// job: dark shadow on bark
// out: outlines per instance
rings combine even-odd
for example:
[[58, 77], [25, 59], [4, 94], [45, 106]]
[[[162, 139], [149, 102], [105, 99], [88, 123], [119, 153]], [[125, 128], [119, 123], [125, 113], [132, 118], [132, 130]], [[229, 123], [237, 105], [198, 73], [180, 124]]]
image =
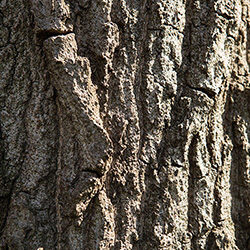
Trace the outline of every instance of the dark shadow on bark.
[[196, 245], [195, 243], [198, 236], [198, 232], [196, 232], [199, 226], [197, 222], [198, 222], [198, 220], [196, 212], [195, 202], [195, 198], [196, 180], [200, 177], [196, 174], [199, 172], [199, 168], [195, 159], [197, 154], [196, 149], [198, 141], [198, 135], [193, 135], [193, 137], [191, 143], [189, 147], [189, 152], [188, 156], [189, 162], [189, 169], [188, 190], [188, 205], [189, 203], [188, 212], [188, 228], [190, 232], [192, 232], [193, 238], [192, 236], [191, 243], [191, 249], [196, 249]]

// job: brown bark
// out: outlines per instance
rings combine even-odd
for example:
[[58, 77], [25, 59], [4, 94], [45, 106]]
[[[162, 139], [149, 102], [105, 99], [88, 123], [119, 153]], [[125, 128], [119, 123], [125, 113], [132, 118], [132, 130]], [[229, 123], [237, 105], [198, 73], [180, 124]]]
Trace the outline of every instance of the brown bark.
[[250, 157], [249, 152], [250, 96], [249, 75], [250, 53], [250, 6], [248, 0], [81, 0], [74, 1], [59, 0], [1, 0], [0, 5], [0, 166], [0, 249], [216, 249], [250, 249]]

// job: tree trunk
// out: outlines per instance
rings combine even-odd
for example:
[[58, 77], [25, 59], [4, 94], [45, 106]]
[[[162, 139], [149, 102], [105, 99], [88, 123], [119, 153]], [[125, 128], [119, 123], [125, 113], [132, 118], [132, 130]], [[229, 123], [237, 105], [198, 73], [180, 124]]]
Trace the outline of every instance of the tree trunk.
[[249, 153], [250, 129], [250, 95], [249, 76], [250, 54], [250, 5], [248, 0], [81, 0], [74, 1], [57, 0], [0, 0], [0, 7], [0, 108], [0, 249], [182, 249], [250, 249], [250, 157]]

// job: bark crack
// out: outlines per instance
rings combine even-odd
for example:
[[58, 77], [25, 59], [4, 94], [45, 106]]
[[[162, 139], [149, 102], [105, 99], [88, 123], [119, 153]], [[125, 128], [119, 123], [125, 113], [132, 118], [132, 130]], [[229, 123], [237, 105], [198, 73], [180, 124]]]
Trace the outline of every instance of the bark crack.
[[[142, 8], [142, 12], [144, 16], [145, 19], [142, 31], [142, 38], [141, 45], [139, 48], [138, 54], [139, 58], [143, 58], [140, 60], [140, 64], [138, 72], [139, 78], [138, 96], [137, 101], [137, 106], [139, 111], [140, 109], [139, 116], [139, 123], [141, 131], [140, 132], [140, 137], [138, 154], [138, 158], [140, 158], [141, 152], [142, 150], [144, 133], [143, 128], [143, 121], [144, 117], [143, 112], [143, 108], [141, 92], [141, 88], [143, 79], [142, 80], [143, 68], [145, 61], [143, 55], [144, 50], [147, 36], [148, 34], [148, 29], [149, 19], [146, 6], [147, 6], [148, 0], [144, 0]], [[139, 110], [139, 106], [141, 106], [140, 108]]]
[[57, 222], [57, 226], [56, 224], [57, 230], [57, 249], [60, 250], [61, 248], [62, 229], [61, 224], [61, 219], [62, 221], [61, 215], [61, 211], [59, 199], [60, 195], [61, 175], [61, 163], [62, 145], [63, 145], [62, 138], [63, 130], [62, 123], [62, 119], [60, 106], [59, 101], [57, 96], [56, 103], [57, 108], [58, 112], [59, 134], [59, 144], [57, 160], [57, 168], [56, 179], [57, 177], [56, 184], [56, 206]]
[[64, 35], [73, 34], [73, 32], [71, 31], [66, 32], [55, 30], [43, 30], [45, 31], [41, 31], [37, 33], [37, 36], [39, 40], [44, 41], [52, 37], [55, 37], [60, 35]]
[[216, 94], [211, 90], [207, 89], [208, 88], [198, 87], [194, 87], [188, 84], [186, 86], [191, 89], [197, 91], [201, 92], [207, 96], [211, 99], [214, 99]]

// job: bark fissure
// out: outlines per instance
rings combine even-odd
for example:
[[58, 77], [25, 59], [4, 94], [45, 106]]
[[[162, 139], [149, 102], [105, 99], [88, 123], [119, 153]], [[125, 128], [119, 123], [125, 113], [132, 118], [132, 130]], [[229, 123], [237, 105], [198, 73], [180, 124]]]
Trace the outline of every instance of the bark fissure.
[[138, 62], [137, 63], [139, 68], [138, 69], [138, 73], [137, 73], [139, 78], [138, 81], [138, 87], [135, 88], [135, 94], [137, 102], [137, 106], [139, 115], [139, 124], [141, 129], [140, 134], [140, 138], [138, 154], [138, 159], [140, 158], [144, 137], [144, 117], [143, 112], [144, 114], [143, 107], [143, 96], [142, 92], [143, 76], [142, 77], [143, 72], [143, 68], [145, 65], [145, 57], [144, 53], [148, 31], [148, 25], [149, 19], [148, 21], [147, 6], [148, 0], [144, 0], [142, 4], [141, 14], [141, 18], [145, 19], [144, 20], [142, 30], [141, 40], [138, 53], [138, 58], [140, 58]]
[[62, 170], [62, 165], [61, 167], [62, 161], [62, 154], [63, 138], [62, 140], [63, 131], [61, 115], [61, 111], [59, 101], [57, 97], [56, 102], [58, 114], [58, 118], [59, 136], [59, 143], [57, 159], [57, 168], [56, 177], [57, 175], [56, 182], [56, 198], [55, 196], [56, 202], [57, 222], [57, 226], [56, 224], [57, 230], [57, 249], [59, 250], [61, 249], [62, 231], [61, 220], [62, 222], [61, 211], [61, 206], [59, 201], [60, 193], [61, 180]]
[[212, 91], [209, 90], [205, 88], [201, 88], [195, 87], [192, 86], [187, 84], [186, 86], [190, 88], [191, 89], [196, 90], [194, 91], [199, 91], [208, 96], [209, 98], [214, 99], [216, 94]]
[[37, 34], [38, 39], [42, 41], [42, 42], [52, 37], [60, 36], [61, 35], [66, 35], [74, 33], [71, 31], [66, 32], [58, 30], [59, 31], [49, 31], [45, 30], [47, 31], [39, 31]]

